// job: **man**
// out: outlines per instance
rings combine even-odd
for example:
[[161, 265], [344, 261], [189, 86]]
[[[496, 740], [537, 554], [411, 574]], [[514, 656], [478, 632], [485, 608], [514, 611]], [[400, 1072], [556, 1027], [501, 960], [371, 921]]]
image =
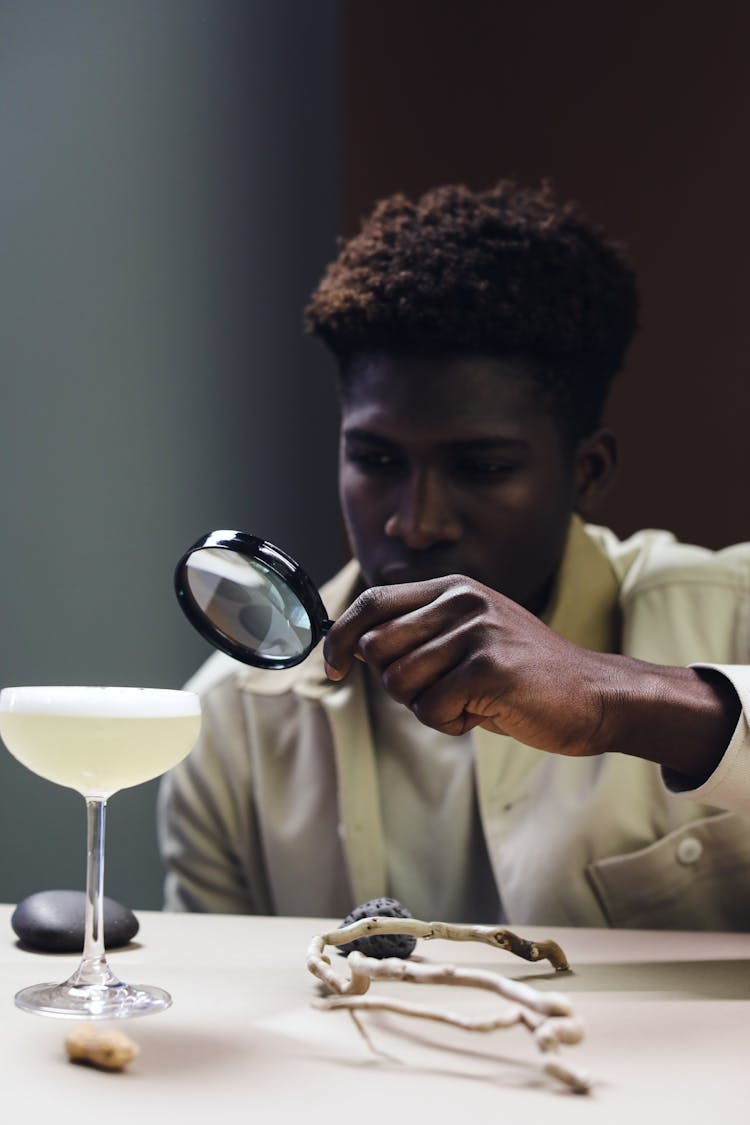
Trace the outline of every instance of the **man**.
[[382, 202], [329, 267], [307, 309], [307, 324], [337, 358], [341, 399], [340, 493], [353, 559], [322, 593], [335, 627], [303, 665], [285, 672], [250, 670], [217, 653], [192, 683], [203, 696], [204, 728], [197, 750], [164, 782], [160, 808], [169, 908], [343, 916], [358, 902], [389, 893], [422, 918], [484, 922], [750, 929], [750, 544], [715, 552], [679, 544], [666, 532], [644, 532], [621, 544], [609, 530], [588, 523], [617, 462], [615, 438], [600, 420], [606, 395], [636, 329], [637, 301], [633, 272], [622, 254], [571, 205], [559, 206], [548, 188], [530, 192], [505, 181], [486, 193], [441, 187], [414, 203], [399, 195]]

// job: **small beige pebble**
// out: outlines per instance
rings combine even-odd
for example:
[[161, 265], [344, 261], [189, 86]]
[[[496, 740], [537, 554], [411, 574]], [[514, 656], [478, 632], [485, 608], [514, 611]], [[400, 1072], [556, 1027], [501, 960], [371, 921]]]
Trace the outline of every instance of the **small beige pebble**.
[[85, 1024], [71, 1033], [66, 1039], [65, 1046], [70, 1061], [110, 1071], [123, 1070], [139, 1053], [140, 1049], [137, 1044], [121, 1032], [114, 1030], [100, 1030], [89, 1024]]

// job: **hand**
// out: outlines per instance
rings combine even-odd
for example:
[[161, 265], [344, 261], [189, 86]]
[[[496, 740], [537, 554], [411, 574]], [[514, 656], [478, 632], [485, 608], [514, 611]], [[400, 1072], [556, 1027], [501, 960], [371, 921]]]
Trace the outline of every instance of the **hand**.
[[685, 776], [688, 787], [702, 783], [719, 763], [741, 713], [740, 702], [729, 681], [714, 672], [653, 664], [620, 655], [595, 653], [564, 640], [522, 607], [486, 586], [460, 575], [425, 582], [369, 588], [340, 616], [326, 637], [324, 649], [328, 677], [340, 681], [356, 656], [378, 673], [386, 692], [410, 709], [421, 722], [445, 733], [459, 735], [477, 726], [511, 736], [528, 746], [568, 756], [588, 756], [616, 750], [667, 766]]
[[346, 674], [354, 657], [364, 660], [380, 677], [385, 689], [393, 698], [409, 707], [421, 722], [445, 733], [459, 735], [478, 725], [494, 732], [511, 735], [526, 744], [562, 754], [583, 755], [600, 752], [595, 743], [603, 712], [602, 679], [608, 679], [604, 665], [608, 658], [582, 649], [560, 638], [528, 611], [492, 589], [459, 575], [424, 582], [369, 588], [340, 616], [326, 637], [324, 649], [327, 674], [336, 681]]

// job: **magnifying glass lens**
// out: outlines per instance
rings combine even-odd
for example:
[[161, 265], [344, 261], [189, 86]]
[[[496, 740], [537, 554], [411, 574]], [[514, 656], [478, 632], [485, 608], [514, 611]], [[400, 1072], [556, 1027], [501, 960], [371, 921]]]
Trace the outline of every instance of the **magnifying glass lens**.
[[237, 531], [215, 531], [201, 538], [180, 559], [175, 572], [175, 590], [182, 609], [195, 628], [216, 647], [245, 663], [266, 668], [289, 668], [305, 659], [331, 625], [317, 589], [297, 562], [269, 541]]
[[216, 547], [197, 550], [190, 555], [185, 566], [185, 581], [190, 594], [197, 606], [223, 635], [235, 644], [251, 649], [261, 657], [296, 658], [311, 647], [312, 629], [310, 619], [304, 607], [293, 591], [259, 561], [244, 558], [230, 550]]

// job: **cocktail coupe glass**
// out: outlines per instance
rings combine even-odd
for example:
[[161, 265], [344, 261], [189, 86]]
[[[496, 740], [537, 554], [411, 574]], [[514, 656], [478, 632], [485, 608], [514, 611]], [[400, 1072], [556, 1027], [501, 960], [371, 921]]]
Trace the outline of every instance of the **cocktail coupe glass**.
[[0, 692], [0, 736], [11, 753], [25, 766], [47, 780], [76, 789], [85, 798], [87, 817], [86, 905], [83, 955], [77, 970], [63, 983], [38, 984], [21, 990], [14, 999], [23, 1010], [45, 1015], [92, 1020], [134, 1017], [163, 1010], [171, 1004], [170, 994], [159, 987], [125, 984], [111, 971], [105, 955], [103, 921], [103, 887], [106, 802], [114, 792], [156, 778], [184, 758], [195, 743], [200, 729], [200, 701], [194, 693], [169, 689], [110, 687], [32, 687], [7, 687]]

